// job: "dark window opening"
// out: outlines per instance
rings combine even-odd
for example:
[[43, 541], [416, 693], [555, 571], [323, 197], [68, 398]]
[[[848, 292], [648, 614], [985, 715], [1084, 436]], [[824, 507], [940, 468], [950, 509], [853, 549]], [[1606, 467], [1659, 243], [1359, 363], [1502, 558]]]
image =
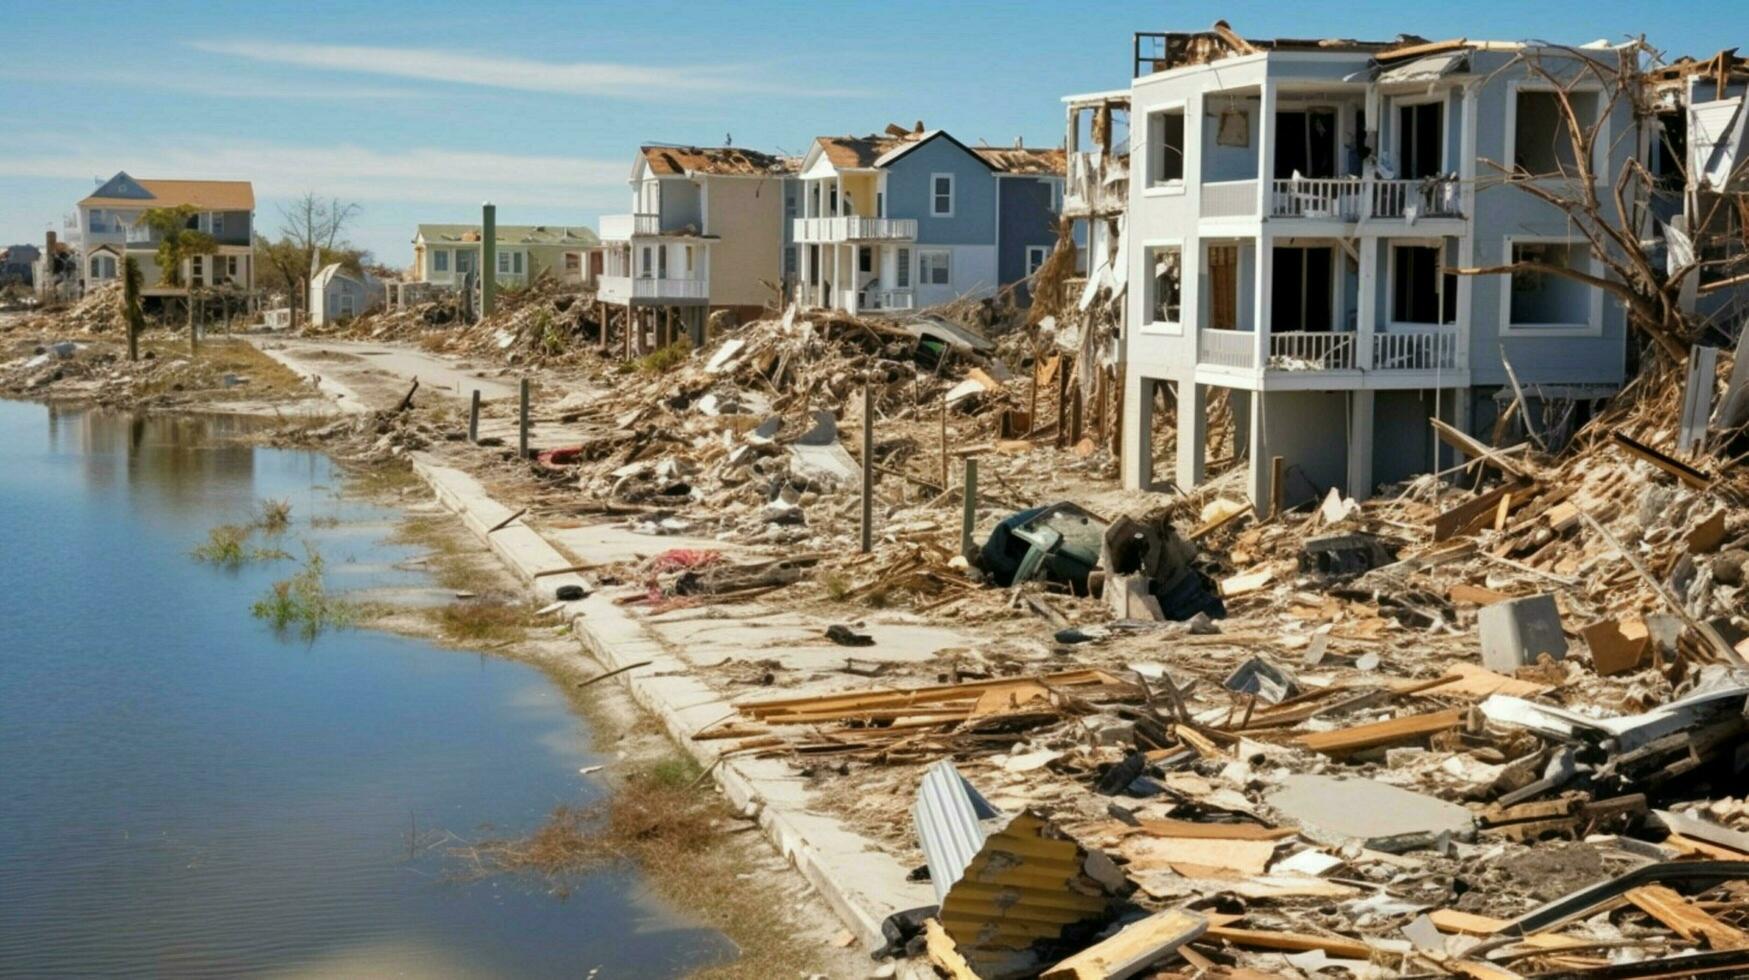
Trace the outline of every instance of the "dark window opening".
[[1392, 322], [1434, 324], [1443, 322], [1442, 277], [1440, 270], [1440, 250], [1434, 247], [1422, 246], [1399, 246], [1394, 249], [1394, 264], [1392, 308]]
[[1275, 155], [1274, 176], [1278, 179], [1289, 179], [1296, 173], [1305, 178], [1330, 178], [1336, 176], [1338, 116], [1330, 109], [1277, 112], [1276, 132], [1277, 146]]
[[1443, 168], [1442, 150], [1443, 104], [1435, 102], [1399, 107], [1399, 176], [1406, 179], [1418, 179], [1440, 175]]
[[1327, 332], [1332, 329], [1333, 307], [1333, 251], [1328, 248], [1275, 247], [1273, 251], [1270, 328], [1272, 332], [1304, 331]]
[[858, 267], [860, 272], [865, 273], [871, 273], [873, 260], [871, 247], [863, 246], [858, 249]]

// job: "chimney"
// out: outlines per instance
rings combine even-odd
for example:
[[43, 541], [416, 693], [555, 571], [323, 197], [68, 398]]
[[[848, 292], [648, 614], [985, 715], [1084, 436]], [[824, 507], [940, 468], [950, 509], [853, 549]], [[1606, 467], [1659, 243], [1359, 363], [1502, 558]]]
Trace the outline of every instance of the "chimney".
[[52, 257], [56, 250], [57, 237], [54, 231], [50, 230], [45, 232], [45, 256]]
[[913, 131], [913, 134], [920, 135], [924, 132], [924, 122], [920, 119], [916, 121]]
[[1017, 150], [1024, 148], [1023, 137], [1021, 136], [1016, 136], [1014, 140], [1013, 148]]

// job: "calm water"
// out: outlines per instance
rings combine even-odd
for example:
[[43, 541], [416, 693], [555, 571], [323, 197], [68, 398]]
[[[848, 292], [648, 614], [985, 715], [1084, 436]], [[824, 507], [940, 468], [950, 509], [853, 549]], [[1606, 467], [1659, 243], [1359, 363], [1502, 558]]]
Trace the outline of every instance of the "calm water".
[[[0, 403], [0, 976], [104, 975], [539, 976], [666, 977], [729, 954], [722, 936], [684, 923], [647, 896], [631, 874], [601, 874], [579, 884], [563, 902], [517, 879], [456, 882], [454, 860], [437, 847], [409, 857], [409, 828], [507, 836], [534, 827], [556, 803], [582, 801], [596, 792], [577, 770], [594, 762], [583, 727], [546, 676], [528, 667], [366, 631], [328, 632], [312, 643], [276, 637], [247, 613], [252, 601], [296, 566], [285, 561], [225, 572], [187, 557], [214, 523], [245, 520], [261, 497], [286, 497], [295, 505], [287, 551], [315, 541], [335, 586], [421, 587], [418, 576], [392, 567], [409, 552], [383, 542], [392, 514], [335, 499], [336, 475], [320, 455], [213, 444], [213, 423], [129, 418]], [[339, 528], [313, 529], [312, 515], [341, 517]]]

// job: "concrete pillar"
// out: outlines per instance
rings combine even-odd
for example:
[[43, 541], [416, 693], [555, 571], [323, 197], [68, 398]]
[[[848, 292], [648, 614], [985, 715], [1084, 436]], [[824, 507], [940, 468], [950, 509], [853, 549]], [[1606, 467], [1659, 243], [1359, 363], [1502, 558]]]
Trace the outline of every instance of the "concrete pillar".
[[1258, 216], [1266, 220], [1270, 213], [1270, 203], [1272, 199], [1276, 127], [1277, 84], [1266, 77], [1261, 86], [1259, 124]]
[[1254, 322], [1253, 345], [1253, 369], [1261, 374], [1267, 365], [1270, 346], [1270, 326], [1272, 311], [1271, 298], [1273, 267], [1273, 243], [1266, 230], [1258, 234], [1255, 247], [1253, 316]]
[[1364, 500], [1370, 497], [1373, 485], [1373, 449], [1375, 392], [1363, 389], [1350, 392], [1350, 407], [1347, 470], [1347, 494], [1357, 500]]
[[1375, 369], [1374, 356], [1374, 334], [1378, 318], [1377, 295], [1378, 257], [1382, 239], [1361, 236], [1358, 240], [1359, 254], [1356, 366], [1363, 370]]
[[1248, 470], [1248, 487], [1255, 514], [1261, 517], [1268, 513], [1271, 491], [1271, 449], [1266, 438], [1264, 419], [1266, 392], [1253, 390], [1249, 399], [1249, 416], [1246, 423], [1249, 435], [1247, 441], [1249, 449]]
[[[1125, 427], [1126, 436], [1120, 457], [1120, 465], [1125, 489], [1146, 490], [1151, 486], [1153, 479], [1152, 453], [1153, 409], [1152, 389], [1155, 383], [1154, 379], [1144, 377], [1132, 367], [1127, 367], [1124, 373], [1124, 383], [1128, 416]], [[1068, 371], [1066, 360], [1061, 369]]]
[[481, 245], [482, 267], [480, 271], [481, 279], [481, 318], [492, 316], [495, 306], [496, 276], [495, 206], [489, 202], [485, 202], [482, 207], [482, 241]]
[[1177, 383], [1176, 420], [1176, 481], [1180, 489], [1187, 491], [1204, 481], [1207, 432], [1207, 388], [1188, 378]]

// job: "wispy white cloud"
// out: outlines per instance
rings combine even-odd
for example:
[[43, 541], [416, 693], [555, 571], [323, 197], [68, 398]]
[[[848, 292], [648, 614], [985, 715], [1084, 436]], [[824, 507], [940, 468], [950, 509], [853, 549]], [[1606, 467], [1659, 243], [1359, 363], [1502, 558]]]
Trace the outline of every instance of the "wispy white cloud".
[[[306, 82], [293, 85], [277, 84], [264, 80], [246, 80], [231, 76], [226, 77], [150, 72], [128, 72], [97, 69], [82, 71], [56, 80], [56, 86], [99, 86], [126, 85], [131, 90], [167, 91], [224, 100], [322, 101], [400, 101], [430, 98], [432, 93], [409, 87], [310, 84]], [[40, 81], [43, 73], [14, 68], [0, 68], [0, 81]]]
[[653, 99], [668, 99], [782, 92], [789, 96], [850, 97], [859, 94], [848, 90], [793, 85], [772, 80], [770, 67], [731, 65], [708, 67], [677, 65], [643, 65], [613, 62], [561, 62], [487, 55], [444, 49], [349, 45], [322, 45], [239, 39], [215, 39], [187, 42], [198, 50], [256, 61], [334, 72], [361, 73], [409, 79], [532, 92]]
[[26, 145], [0, 155], [0, 178], [57, 178], [107, 176], [121, 169], [140, 177], [178, 177], [198, 179], [246, 179], [253, 182], [258, 198], [290, 197], [311, 189], [319, 194], [364, 202], [409, 202], [474, 207], [484, 200], [511, 206], [532, 205], [599, 210], [624, 206], [629, 165], [625, 160], [602, 160], [549, 155], [462, 151], [426, 147], [380, 150], [350, 144], [312, 145], [191, 137], [123, 142], [38, 134]]

